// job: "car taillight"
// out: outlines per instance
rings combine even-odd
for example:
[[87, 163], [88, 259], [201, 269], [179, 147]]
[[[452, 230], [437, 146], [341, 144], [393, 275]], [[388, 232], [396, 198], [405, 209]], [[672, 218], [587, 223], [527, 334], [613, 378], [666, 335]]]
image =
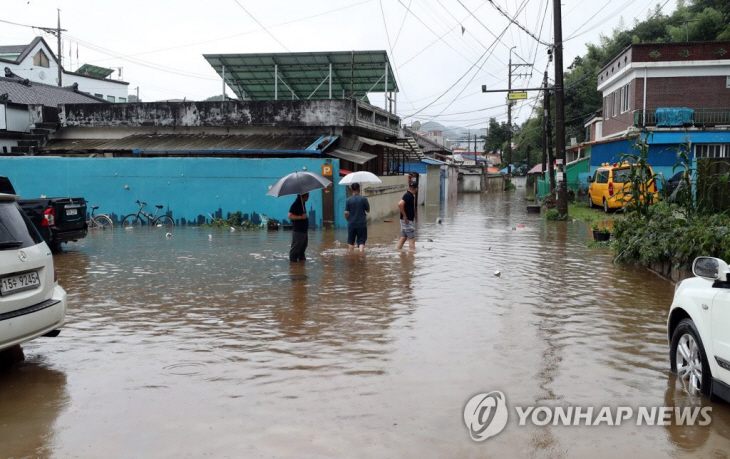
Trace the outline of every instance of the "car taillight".
[[613, 182], [609, 182], [608, 186], [608, 190], [609, 196], [613, 196], [614, 190]]
[[55, 225], [55, 209], [51, 207], [48, 207], [44, 212], [44, 219], [42, 223], [42, 226], [51, 226]]
[[657, 184], [655, 179], [653, 182], [653, 190], [654, 192], [658, 192], [658, 189]]

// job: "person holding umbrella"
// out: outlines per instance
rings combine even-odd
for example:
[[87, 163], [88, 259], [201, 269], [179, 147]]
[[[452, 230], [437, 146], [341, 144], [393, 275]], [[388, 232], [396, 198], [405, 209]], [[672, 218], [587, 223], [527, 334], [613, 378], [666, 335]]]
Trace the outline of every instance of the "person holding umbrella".
[[306, 205], [310, 191], [326, 188], [332, 182], [321, 175], [306, 171], [304, 172], [294, 172], [283, 177], [271, 186], [266, 194], [271, 196], [278, 197], [288, 195], [297, 195], [296, 199], [290, 208], [288, 215], [288, 219], [292, 222], [292, 240], [289, 258], [291, 262], [302, 261], [306, 259], [305, 253], [308, 243], [308, 234], [309, 222], [307, 214]]
[[348, 223], [348, 246], [349, 250], [353, 250], [356, 243], [359, 248], [360, 253], [364, 251], [367, 238], [367, 214], [370, 210], [369, 202], [367, 198], [363, 197], [360, 193], [360, 184], [356, 182], [350, 185], [352, 192], [352, 196], [347, 199], [345, 210], [345, 218]]
[[309, 193], [298, 194], [289, 211], [288, 218], [292, 223], [292, 241], [289, 256], [290, 262], [303, 261], [306, 259], [305, 252], [308, 245], [308, 233], [309, 223], [306, 208], [306, 203], [309, 197]]

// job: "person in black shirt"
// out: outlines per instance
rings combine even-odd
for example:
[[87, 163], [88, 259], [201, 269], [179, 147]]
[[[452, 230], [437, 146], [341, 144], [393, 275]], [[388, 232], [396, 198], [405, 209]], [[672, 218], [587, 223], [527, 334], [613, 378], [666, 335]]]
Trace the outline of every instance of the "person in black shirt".
[[418, 185], [416, 181], [410, 181], [408, 190], [404, 194], [398, 205], [400, 213], [401, 235], [396, 247], [399, 251], [403, 246], [406, 240], [408, 240], [410, 249], [415, 250], [415, 229], [414, 225], [415, 211], [415, 194], [417, 193]]
[[305, 251], [308, 245], [308, 218], [306, 208], [306, 203], [310, 193], [305, 193], [298, 196], [290, 208], [288, 215], [288, 219], [292, 222], [292, 242], [289, 257], [291, 262], [302, 261], [306, 259], [305, 255]]

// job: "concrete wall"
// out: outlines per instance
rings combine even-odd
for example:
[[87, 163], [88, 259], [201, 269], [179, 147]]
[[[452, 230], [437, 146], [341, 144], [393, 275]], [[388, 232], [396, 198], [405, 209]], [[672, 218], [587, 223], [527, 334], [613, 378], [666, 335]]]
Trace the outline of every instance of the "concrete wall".
[[419, 199], [423, 196], [423, 202], [419, 205], [439, 205], [440, 201], [440, 180], [441, 170], [439, 165], [429, 165], [427, 169], [427, 173], [420, 177], [421, 182], [419, 192]]
[[[200, 224], [210, 220], [211, 216], [224, 217], [239, 210], [254, 222], [263, 215], [285, 222], [294, 196], [277, 198], [265, 195], [269, 188], [277, 179], [297, 170], [320, 172], [325, 164], [332, 165], [334, 178], [339, 176], [339, 161], [334, 159], [290, 158], [286, 159], [184, 158], [84, 158], [38, 157], [0, 157], [0, 175], [7, 175], [22, 198], [73, 196], [84, 196], [89, 204], [100, 206], [99, 212], [111, 214], [118, 223], [124, 215], [138, 211], [136, 200], [147, 202], [146, 212], [154, 213], [156, 204], [165, 206], [161, 213], [169, 213], [177, 224]], [[334, 198], [335, 227], [347, 226], [342, 213], [345, 205], [345, 187], [334, 184], [331, 188]], [[322, 226], [322, 190], [311, 193], [308, 205], [311, 226]]]
[[450, 165], [448, 166], [442, 166], [445, 176], [445, 194], [444, 198], [448, 201], [456, 198], [458, 193], [458, 167]]
[[[397, 176], [379, 176], [383, 183], [377, 184], [363, 184], [362, 189], [362, 195], [368, 198], [371, 210], [368, 216], [368, 221], [378, 221], [398, 214], [398, 209], [397, 205], [407, 188], [407, 176], [403, 175]], [[341, 208], [344, 212], [344, 202]]]
[[481, 182], [482, 174], [470, 174], [460, 173], [458, 177], [458, 186], [457, 193], [479, 193], [482, 191], [481, 186]]
[[62, 106], [59, 116], [62, 127], [134, 127], [138, 126], [195, 127], [275, 126], [293, 127], [298, 126], [354, 126], [357, 102], [349, 100], [296, 100], [294, 101], [237, 101], [215, 102], [168, 102], [113, 104], [69, 104]]
[[504, 187], [504, 180], [502, 174], [496, 175], [486, 175], [484, 178], [484, 185], [485, 183], [484, 191], [489, 192], [499, 192], [503, 191]]

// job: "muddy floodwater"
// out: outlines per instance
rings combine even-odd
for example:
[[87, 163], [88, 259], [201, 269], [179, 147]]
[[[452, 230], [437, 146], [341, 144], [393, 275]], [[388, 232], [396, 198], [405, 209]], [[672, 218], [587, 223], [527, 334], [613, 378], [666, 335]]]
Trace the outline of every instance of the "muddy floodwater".
[[[54, 257], [61, 284], [68, 290], [68, 321], [59, 337], [37, 339], [22, 346], [26, 359], [0, 372], [0, 457], [539, 457], [727, 457], [730, 453], [730, 411], [727, 405], [689, 395], [669, 372], [666, 318], [675, 286], [645, 269], [613, 265], [611, 251], [588, 246], [590, 226], [582, 222], [551, 222], [525, 212], [524, 187], [511, 194], [462, 195], [444, 208], [419, 208], [416, 253], [393, 251], [399, 231], [398, 221], [372, 223], [365, 254], [345, 252], [346, 230], [311, 230], [306, 263], [288, 262], [289, 232], [175, 228], [169, 239], [161, 229], [93, 233]], [[520, 425], [514, 407], [583, 407], [712, 407], [709, 426], [636, 425], [636, 417], [619, 425]], [[501, 390], [509, 408], [509, 421], [501, 433], [480, 443], [472, 440], [464, 419], [464, 407], [474, 395]]]

